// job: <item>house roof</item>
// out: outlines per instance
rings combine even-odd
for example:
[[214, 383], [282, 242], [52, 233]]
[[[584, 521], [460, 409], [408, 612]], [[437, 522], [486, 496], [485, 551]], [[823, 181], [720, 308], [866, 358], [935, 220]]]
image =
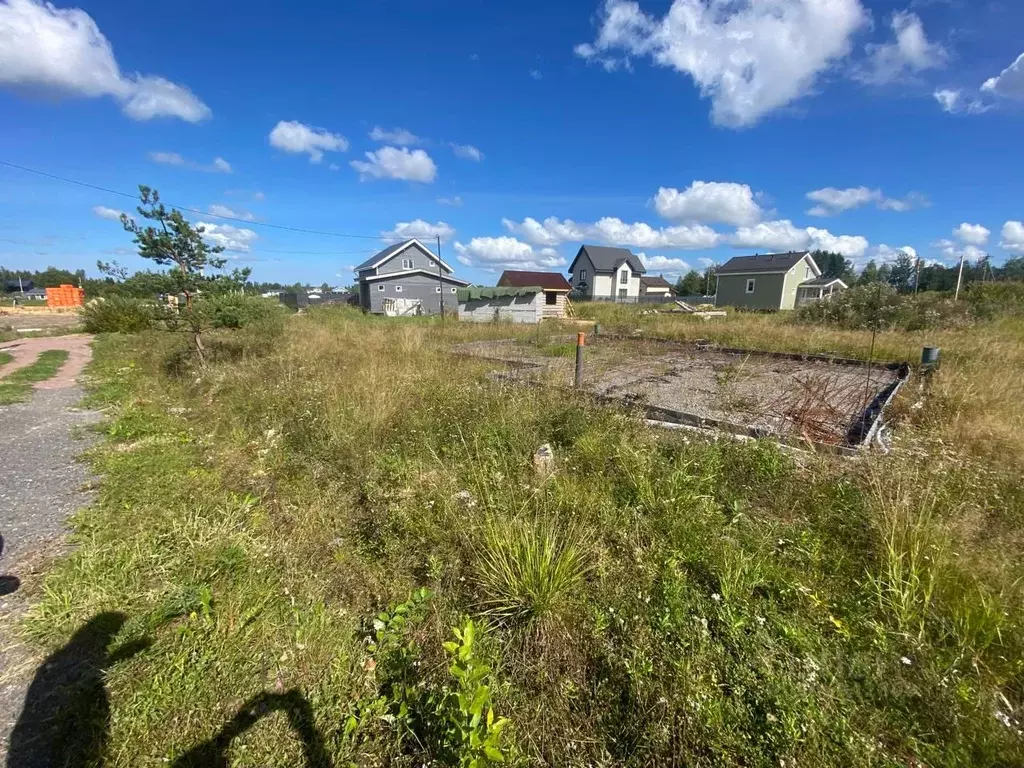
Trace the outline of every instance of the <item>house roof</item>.
[[544, 292], [540, 286], [502, 286], [494, 287], [471, 286], [462, 288], [457, 291], [457, 301], [462, 302], [476, 300], [482, 300], [509, 297], [533, 295]]
[[812, 259], [807, 251], [735, 257], [716, 269], [716, 274], [771, 273], [787, 272], [805, 257]]
[[841, 284], [844, 288], [848, 288], [848, 286], [844, 281], [837, 277], [820, 277], [809, 280], [800, 283], [800, 287], [826, 287], [835, 283]]
[[549, 272], [505, 270], [498, 281], [498, 286], [505, 287], [538, 287], [552, 291], [569, 291], [572, 287], [561, 273]]
[[434, 271], [423, 269], [413, 269], [409, 270], [404, 270], [377, 275], [368, 276], [362, 279], [367, 282], [371, 282], [391, 279], [405, 277], [412, 275], [424, 275], [433, 279], [440, 279], [446, 282], [464, 286], [470, 285], [469, 281], [456, 278], [449, 274], [439, 275]]
[[393, 256], [410, 247], [416, 246], [432, 259], [441, 264], [444, 269], [449, 272], [453, 271], [450, 266], [444, 262], [428, 248], [415, 238], [412, 238], [401, 242], [393, 244], [383, 249], [375, 254], [365, 261], [354, 268], [355, 273], [370, 269], [376, 268]]
[[575, 274], [575, 264], [582, 254], [586, 254], [597, 272], [614, 272], [624, 263], [628, 263], [632, 271], [642, 275], [646, 270], [639, 258], [627, 249], [590, 245], [583, 245], [580, 249], [569, 268], [569, 272]]
[[662, 288], [671, 289], [671, 284], [661, 276], [645, 276], [640, 278], [640, 283], [641, 287], [652, 288]]

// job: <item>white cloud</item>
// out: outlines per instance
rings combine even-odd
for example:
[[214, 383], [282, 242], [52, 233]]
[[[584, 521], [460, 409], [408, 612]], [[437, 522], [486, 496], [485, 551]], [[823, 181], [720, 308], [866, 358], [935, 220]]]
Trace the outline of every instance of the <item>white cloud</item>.
[[896, 40], [885, 44], [871, 44], [867, 46], [868, 60], [866, 65], [855, 73], [856, 78], [875, 85], [896, 82], [928, 69], [941, 68], [948, 60], [948, 54], [942, 45], [928, 41], [920, 18], [914, 13], [903, 11], [892, 14], [891, 26]]
[[125, 114], [136, 120], [147, 120], [158, 117], [175, 117], [194, 123], [209, 119], [212, 111], [186, 87], [157, 76], [122, 74], [110, 44], [91, 17], [83, 10], [75, 8], [62, 9], [33, 0], [8, 0], [0, 5], [0, 84], [86, 98], [111, 97], [120, 103]]
[[952, 231], [955, 238], [961, 242], [968, 245], [981, 246], [987, 243], [991, 233], [989, 229], [979, 224], [970, 224], [965, 222]]
[[729, 242], [736, 247], [759, 249], [773, 251], [822, 250], [837, 252], [851, 258], [857, 258], [865, 254], [869, 246], [868, 240], [862, 236], [834, 235], [827, 230], [812, 227], [798, 228], [788, 219], [766, 222], [762, 222], [752, 227], [741, 227], [729, 238]]
[[325, 151], [343, 152], [348, 150], [349, 142], [344, 136], [330, 132], [321, 128], [312, 127], [297, 121], [279, 121], [269, 135], [270, 145], [285, 152], [300, 154], [304, 153], [309, 155], [311, 163], [320, 163]]
[[653, 248], [685, 248], [692, 249], [712, 247], [718, 244], [719, 236], [715, 231], [704, 225], [685, 225], [656, 228], [642, 222], [627, 223], [616, 217], [605, 217], [594, 223], [581, 224], [569, 219], [560, 220], [555, 217], [548, 217], [542, 222], [529, 217], [519, 223], [503, 218], [503, 225], [512, 233], [522, 236], [535, 245], [553, 246], [561, 243], [594, 240], [611, 245]]
[[441, 197], [436, 199], [436, 202], [441, 205], [445, 205], [455, 207], [460, 207], [463, 205], [463, 201], [461, 197], [456, 195], [452, 197]]
[[942, 261], [947, 262], [959, 262], [962, 253], [965, 260], [970, 261], [976, 261], [988, 255], [983, 250], [972, 244], [964, 245], [948, 239], [941, 239], [931, 245], [942, 254]]
[[402, 128], [396, 128], [389, 130], [383, 128], [379, 126], [375, 126], [368, 135], [374, 141], [383, 142], [403, 146], [410, 146], [420, 143], [422, 139], [406, 129]]
[[1024, 99], [1024, 52], [1018, 58], [999, 75], [988, 79], [981, 87], [982, 92], [993, 94], [1012, 99]]
[[455, 233], [455, 228], [443, 221], [439, 221], [433, 224], [421, 219], [414, 219], [413, 221], [396, 223], [393, 230], [380, 233], [383, 239], [390, 242], [396, 242], [414, 238], [425, 242], [429, 247], [429, 243], [435, 241], [439, 235], [442, 241], [448, 241]]
[[208, 212], [212, 215], [222, 217], [251, 221], [255, 220], [255, 216], [251, 212], [239, 210], [237, 211], [227, 206], [219, 204], [211, 204], [208, 208]]
[[840, 189], [829, 187], [807, 193], [807, 199], [818, 204], [807, 211], [809, 215], [822, 217], [834, 215], [866, 205], [873, 204], [881, 210], [904, 212], [916, 207], [928, 205], [928, 201], [922, 195], [912, 193], [903, 198], [890, 198], [885, 196], [880, 189], [871, 189], [864, 186]]
[[479, 162], [484, 159], [484, 155], [479, 149], [472, 145], [465, 145], [452, 143], [451, 146], [455, 155], [460, 158], [467, 159]]
[[555, 217], [548, 217], [542, 223], [531, 217], [527, 217], [520, 224], [506, 218], [502, 220], [503, 225], [512, 233], [523, 237], [532, 244], [546, 246], [552, 246], [571, 241], [579, 241], [585, 239], [586, 235], [584, 227], [569, 219], [561, 221]]
[[628, 224], [615, 217], [604, 217], [591, 227], [591, 233], [598, 239], [611, 245], [657, 248], [679, 248], [692, 249], [709, 248], [718, 244], [719, 236], [715, 231], [704, 225], [684, 225], [655, 229], [643, 222]]
[[1017, 221], [1007, 221], [1002, 228], [1000, 247], [1009, 252], [1020, 255], [1024, 255], [1024, 223]]
[[543, 79], [543, 75], [540, 71], [532, 68], [529, 72], [530, 77], [535, 80], [539, 80]]
[[423, 149], [410, 150], [404, 147], [400, 148], [385, 146], [378, 150], [364, 153], [368, 161], [353, 160], [349, 164], [360, 173], [360, 180], [366, 180], [375, 178], [396, 179], [428, 183], [434, 182], [437, 172], [436, 164]]
[[96, 206], [92, 208], [92, 212], [98, 217], [109, 220], [118, 221], [123, 213], [119, 210], [103, 206]]
[[484, 237], [473, 238], [467, 245], [457, 241], [454, 245], [458, 261], [465, 265], [494, 270], [508, 268], [546, 270], [565, 266], [568, 262], [552, 248], [544, 248], [537, 250], [531, 245], [508, 236]]
[[203, 239], [216, 246], [222, 246], [228, 251], [248, 253], [253, 242], [258, 239], [258, 235], [252, 230], [225, 224], [216, 224], [205, 222], [197, 222], [197, 227], [204, 228]]
[[576, 55], [605, 64], [617, 51], [624, 54], [627, 66], [629, 56], [650, 56], [654, 63], [690, 76], [704, 97], [711, 99], [713, 122], [735, 128], [753, 125], [769, 114], [812, 92], [819, 76], [850, 53], [853, 35], [870, 19], [859, 0], [674, 0], [665, 17], [647, 16], [633, 0], [605, 0], [601, 28], [595, 42], [575, 47]]
[[232, 166], [224, 158], [216, 157], [210, 164], [204, 164], [184, 158], [180, 153], [156, 151], [148, 153], [150, 160], [159, 164], [180, 166], [199, 171], [214, 173], [232, 173]]
[[932, 95], [940, 105], [943, 111], [950, 114], [981, 114], [993, 108], [991, 104], [985, 104], [980, 98], [965, 96], [962, 89], [938, 89]]
[[912, 260], [916, 262], [918, 257], [917, 250], [910, 246], [904, 246], [899, 248], [895, 248], [885, 244], [880, 244], [874, 250], [874, 258], [885, 263], [889, 263], [893, 262], [902, 254], [909, 256]]
[[718, 222], [737, 226], [756, 223], [761, 217], [761, 207], [755, 202], [753, 192], [748, 185], [733, 183], [694, 181], [684, 192], [674, 188], [660, 187], [654, 199], [655, 209], [664, 218], [681, 221]]
[[660, 255], [648, 256], [642, 252], [637, 254], [647, 270], [651, 273], [666, 274], [670, 276], [680, 276], [691, 270], [691, 266], [686, 262], [677, 258], [671, 258]]

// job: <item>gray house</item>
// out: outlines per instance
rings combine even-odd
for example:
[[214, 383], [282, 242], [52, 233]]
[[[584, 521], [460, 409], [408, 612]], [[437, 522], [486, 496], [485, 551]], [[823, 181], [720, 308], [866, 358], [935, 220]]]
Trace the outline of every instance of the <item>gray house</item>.
[[572, 276], [571, 285], [584, 299], [629, 302], [636, 302], [640, 295], [640, 278], [646, 271], [640, 259], [627, 249], [589, 245], [582, 245], [568, 270]]
[[716, 270], [717, 279], [716, 306], [728, 306], [750, 309], [777, 310], [792, 310], [796, 305], [800, 286], [815, 287], [821, 272], [810, 253], [801, 252], [734, 257]]
[[468, 282], [454, 277], [452, 268], [416, 239], [410, 239], [385, 248], [355, 268], [359, 285], [359, 305], [367, 312], [394, 315], [438, 314], [443, 303], [445, 311], [454, 313], [457, 309], [456, 293], [458, 288], [468, 286]]

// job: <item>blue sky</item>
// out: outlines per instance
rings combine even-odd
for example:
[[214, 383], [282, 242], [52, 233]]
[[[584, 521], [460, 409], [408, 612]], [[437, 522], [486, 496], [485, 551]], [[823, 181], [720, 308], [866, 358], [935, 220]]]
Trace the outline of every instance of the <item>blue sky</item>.
[[[358, 3], [178, 3], [169, 15], [106, 0], [48, 6], [28, 0], [0, 1], [0, 160], [128, 194], [141, 182], [156, 187], [169, 203], [197, 210], [213, 241], [228, 245], [232, 264], [254, 267], [254, 279], [347, 283], [353, 266], [394, 237], [443, 235], [442, 253], [465, 279], [491, 283], [502, 268], [564, 268], [582, 241], [621, 245], [644, 255], [651, 272], [669, 274], [747, 253], [821, 247], [841, 250], [859, 263], [910, 248], [923, 259], [949, 261], [988, 252], [997, 263], [1024, 252], [1023, 135], [1024, 131], [1024, 5], [1016, 0], [901, 0], [674, 0], [487, 3], [392, 0]], [[36, 269], [51, 264], [94, 271], [97, 258], [142, 267], [112, 212], [134, 208], [128, 198], [0, 165], [0, 265]], [[332, 234], [303, 234], [268, 224]]]

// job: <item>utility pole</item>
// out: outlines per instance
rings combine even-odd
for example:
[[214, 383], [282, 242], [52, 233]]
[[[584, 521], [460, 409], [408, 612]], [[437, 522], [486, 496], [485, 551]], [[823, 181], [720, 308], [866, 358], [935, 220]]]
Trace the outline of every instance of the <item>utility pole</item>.
[[445, 315], [444, 298], [444, 287], [443, 274], [441, 264], [441, 245], [440, 236], [437, 234], [437, 246], [438, 272], [440, 299], [440, 316], [443, 321]]
[[954, 298], [955, 303], [958, 299], [961, 288], [965, 256], [965, 252], [962, 250], [959, 266], [957, 283]]
[[919, 257], [915, 257], [915, 268], [914, 291], [914, 295], [917, 296], [920, 279], [920, 269], [921, 261]]

